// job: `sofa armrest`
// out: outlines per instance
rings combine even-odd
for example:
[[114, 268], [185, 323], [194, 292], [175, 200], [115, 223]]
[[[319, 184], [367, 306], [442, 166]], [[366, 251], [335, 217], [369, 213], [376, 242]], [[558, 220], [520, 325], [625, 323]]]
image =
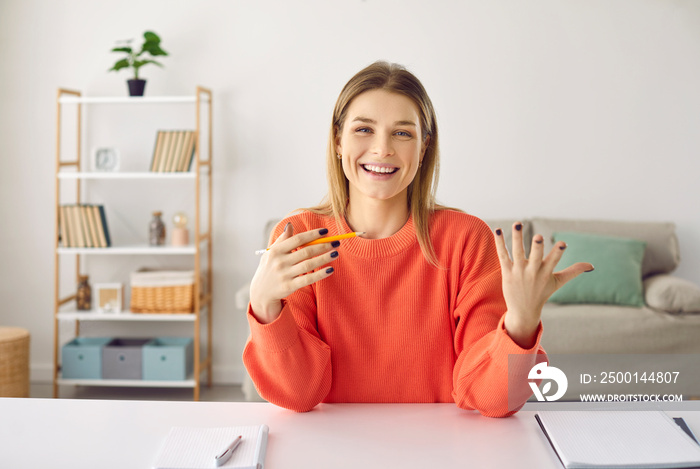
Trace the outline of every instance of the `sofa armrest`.
[[650, 307], [670, 313], [677, 314], [685, 314], [700, 313], [700, 287], [689, 281], [680, 278], [665, 274], [651, 276], [644, 281], [644, 289], [645, 301]]

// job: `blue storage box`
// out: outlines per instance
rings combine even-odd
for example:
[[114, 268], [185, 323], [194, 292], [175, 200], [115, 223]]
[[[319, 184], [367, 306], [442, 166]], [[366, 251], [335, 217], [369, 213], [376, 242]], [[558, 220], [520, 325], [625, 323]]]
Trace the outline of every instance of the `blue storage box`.
[[78, 337], [67, 343], [62, 348], [62, 378], [67, 379], [102, 379], [102, 355], [104, 346], [113, 338], [97, 337]]
[[152, 340], [143, 346], [143, 380], [185, 380], [192, 373], [193, 367], [193, 339], [182, 337], [161, 337]]
[[114, 379], [137, 380], [142, 379], [142, 347], [152, 339], [115, 338], [105, 345], [102, 354], [102, 379]]

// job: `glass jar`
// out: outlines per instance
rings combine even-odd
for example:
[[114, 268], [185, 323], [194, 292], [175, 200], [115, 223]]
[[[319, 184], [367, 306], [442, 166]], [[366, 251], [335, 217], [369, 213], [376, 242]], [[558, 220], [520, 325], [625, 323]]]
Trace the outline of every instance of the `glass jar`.
[[166, 231], [165, 226], [161, 218], [162, 212], [158, 211], [154, 211], [152, 219], [149, 226], [149, 244], [152, 246], [160, 246], [165, 244]]
[[77, 309], [81, 311], [91, 310], [92, 303], [91, 302], [92, 292], [91, 287], [88, 281], [88, 275], [80, 275], [78, 278], [79, 282], [77, 288], [77, 293], [76, 297]]

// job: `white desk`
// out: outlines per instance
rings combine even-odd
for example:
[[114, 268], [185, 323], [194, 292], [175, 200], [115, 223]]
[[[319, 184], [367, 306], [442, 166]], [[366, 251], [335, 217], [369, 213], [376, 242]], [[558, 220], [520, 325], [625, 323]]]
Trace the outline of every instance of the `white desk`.
[[[309, 413], [299, 414], [264, 403], [107, 401], [55, 399], [20, 399], [0, 398], [0, 468], [149, 468], [171, 426], [220, 426], [266, 424], [270, 427], [266, 469], [319, 468], [328, 469], [351, 468], [521, 468], [562, 469], [560, 464], [534, 419], [534, 411], [524, 410], [509, 418], [497, 419], [482, 417], [478, 413], [462, 411], [451, 404], [323, 404]], [[700, 401], [684, 403], [684, 410], [667, 411], [670, 416], [683, 416], [693, 431], [700, 435]]]

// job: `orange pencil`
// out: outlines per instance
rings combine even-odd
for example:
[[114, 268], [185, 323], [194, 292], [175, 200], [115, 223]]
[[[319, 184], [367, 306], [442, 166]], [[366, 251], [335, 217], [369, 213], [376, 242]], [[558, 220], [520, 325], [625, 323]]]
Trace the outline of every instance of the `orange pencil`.
[[[354, 237], [360, 236], [365, 234], [365, 232], [351, 232], [345, 234], [327, 237], [320, 238], [308, 243], [301, 246], [302, 247], [318, 244], [326, 243], [338, 240]], [[261, 255], [271, 248], [269, 248], [255, 251], [255, 255]]]

